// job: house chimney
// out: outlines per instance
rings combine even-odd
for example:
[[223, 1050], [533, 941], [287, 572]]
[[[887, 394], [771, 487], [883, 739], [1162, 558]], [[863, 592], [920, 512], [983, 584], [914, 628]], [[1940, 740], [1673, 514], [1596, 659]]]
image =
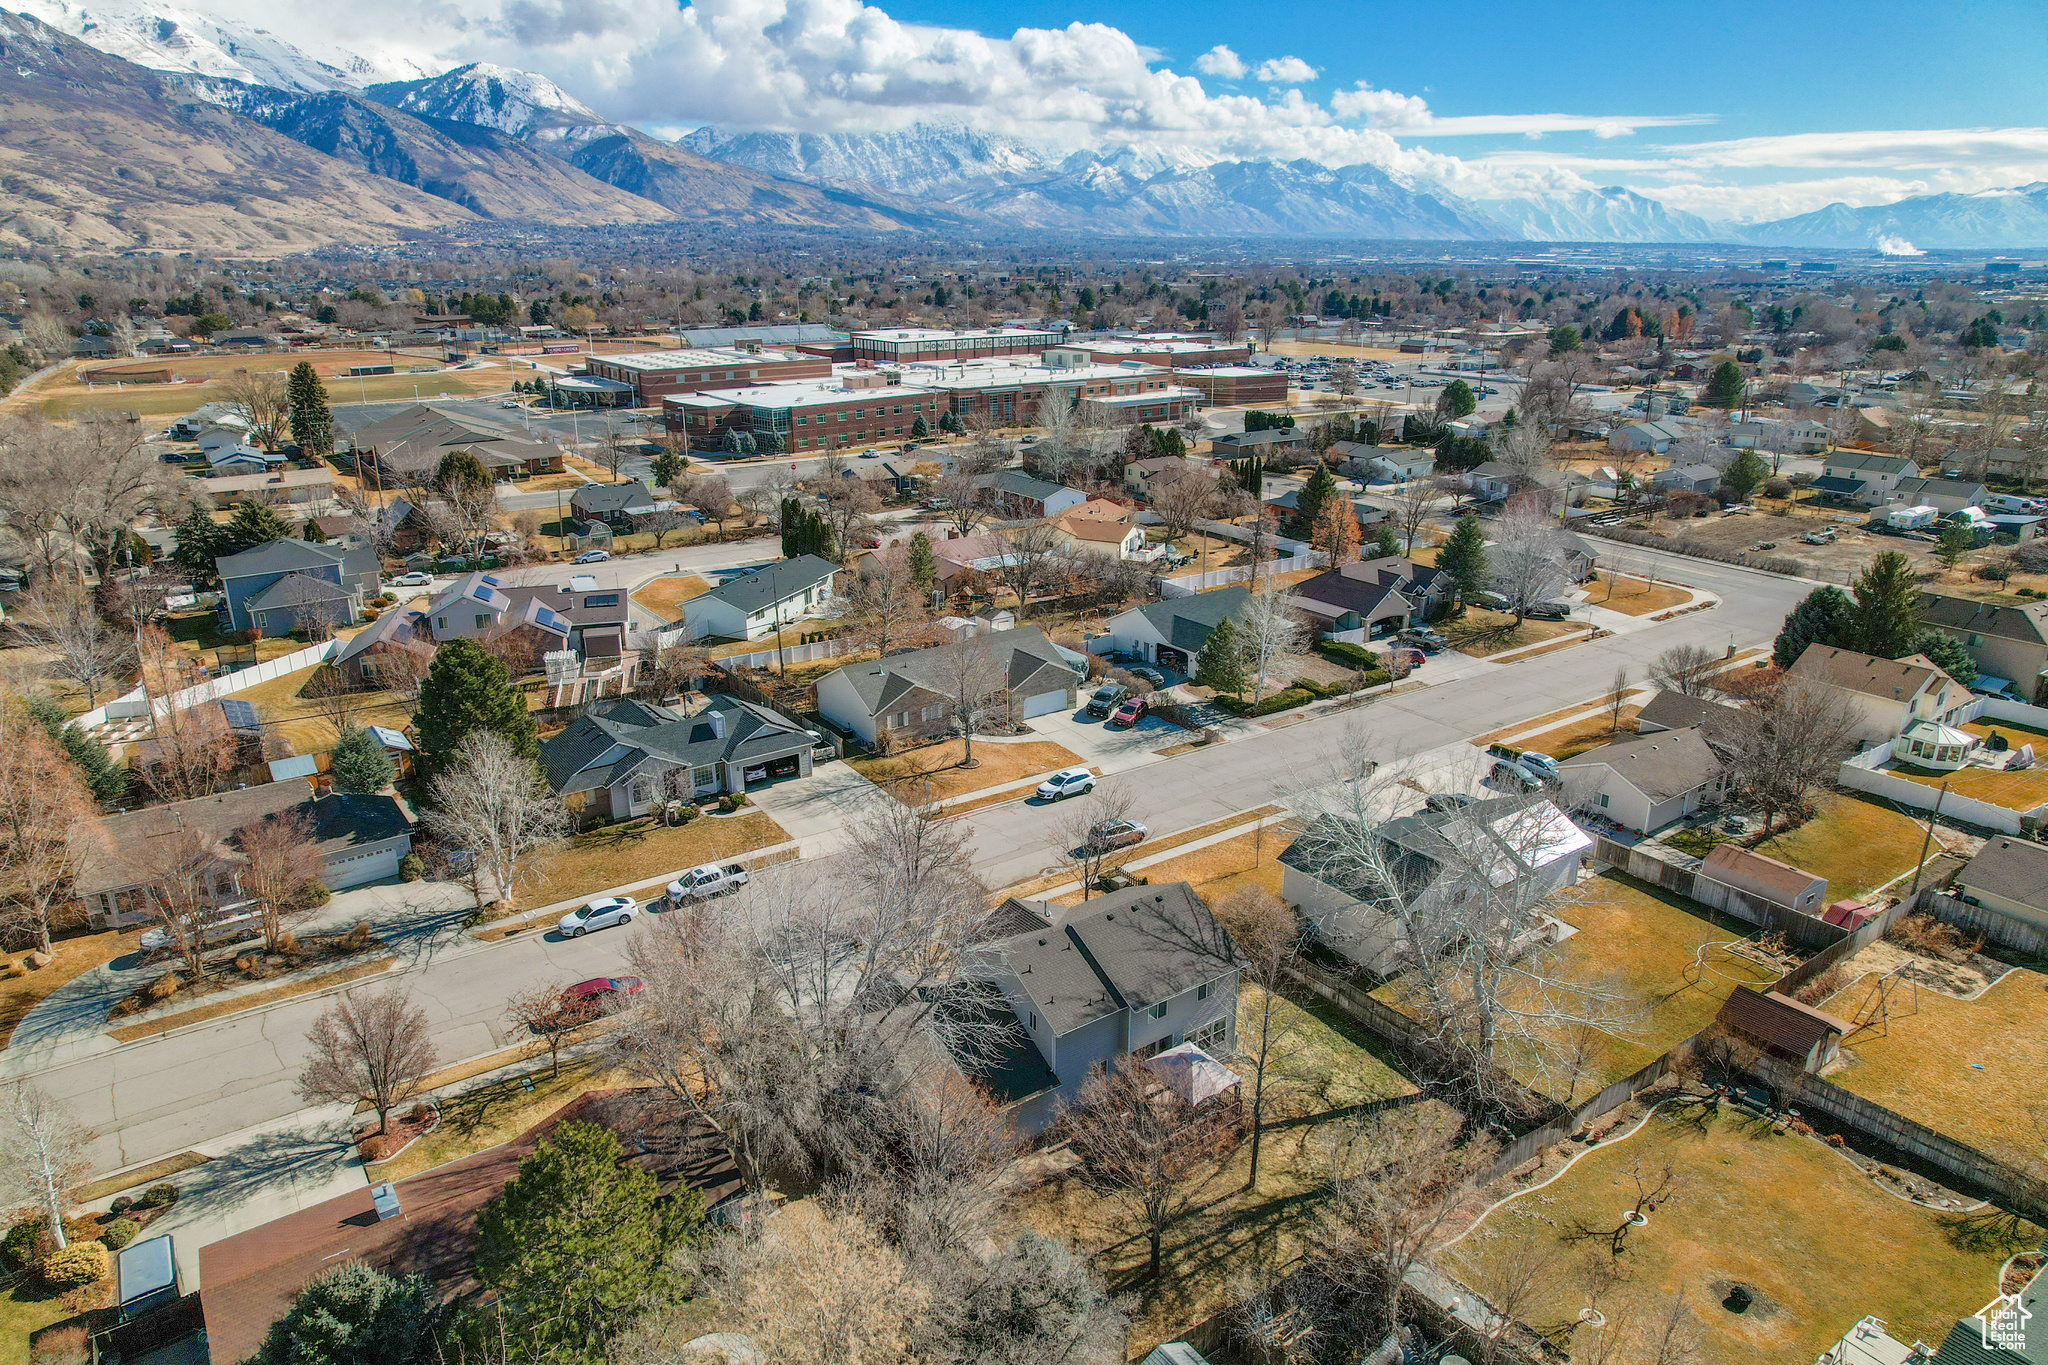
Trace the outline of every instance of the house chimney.
[[726, 737], [725, 713], [721, 710], [713, 710], [708, 713], [712, 730], [715, 737], [722, 739]]

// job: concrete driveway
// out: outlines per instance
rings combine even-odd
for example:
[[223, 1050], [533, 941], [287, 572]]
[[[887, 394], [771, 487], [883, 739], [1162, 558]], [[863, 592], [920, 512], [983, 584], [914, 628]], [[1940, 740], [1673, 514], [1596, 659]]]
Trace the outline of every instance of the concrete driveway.
[[872, 810], [874, 802], [890, 800], [873, 783], [842, 760], [818, 764], [809, 778], [781, 781], [749, 792], [751, 803], [771, 816], [800, 846], [803, 858], [813, 858], [834, 852], [844, 846], [851, 828]]
[[1195, 739], [1197, 735], [1150, 714], [1128, 729], [1110, 728], [1105, 720], [1090, 718], [1083, 707], [1071, 712], [1061, 712], [1033, 718], [1029, 723], [1034, 737], [1055, 741], [1076, 753], [1088, 766], [1099, 768], [1105, 774], [1126, 770], [1154, 761], [1157, 750]]

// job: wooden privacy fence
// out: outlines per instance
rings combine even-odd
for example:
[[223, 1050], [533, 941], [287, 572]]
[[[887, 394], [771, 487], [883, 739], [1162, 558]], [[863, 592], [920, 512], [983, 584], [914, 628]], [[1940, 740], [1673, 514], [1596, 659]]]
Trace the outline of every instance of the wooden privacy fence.
[[1916, 903], [1919, 908], [1964, 931], [1980, 935], [1990, 942], [2015, 951], [2037, 956], [2048, 956], [2048, 928], [2026, 923], [1980, 905], [1973, 905], [1947, 893], [1930, 888], [1922, 891]]

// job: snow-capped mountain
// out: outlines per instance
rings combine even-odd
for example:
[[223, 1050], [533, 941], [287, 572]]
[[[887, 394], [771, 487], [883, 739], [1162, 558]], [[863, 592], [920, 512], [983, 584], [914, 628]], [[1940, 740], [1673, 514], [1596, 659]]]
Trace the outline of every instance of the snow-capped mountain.
[[920, 124], [899, 131], [869, 134], [733, 133], [707, 126], [682, 137], [678, 143], [699, 154], [780, 176], [828, 183], [865, 185], [899, 194], [944, 199], [1051, 171], [1054, 159], [1020, 141], [956, 126]]
[[1887, 205], [1854, 207], [1839, 202], [1801, 216], [1744, 227], [1739, 235], [1758, 244], [1836, 248], [1995, 250], [2048, 245], [2048, 181], [1966, 194], [1949, 193], [1911, 197]]
[[557, 137], [572, 129], [602, 128], [606, 133], [618, 131], [598, 114], [543, 75], [481, 62], [465, 65], [429, 79], [375, 84], [366, 91], [373, 99], [411, 113], [488, 127], [516, 137], [535, 138]]
[[361, 88], [363, 75], [319, 60], [265, 30], [224, 23], [195, 11], [145, 0], [15, 0], [11, 6], [103, 52], [156, 71], [219, 78], [301, 92]]
[[1691, 213], [1669, 208], [1660, 202], [1621, 187], [1607, 187], [1554, 198], [1524, 198], [1485, 202], [1481, 207], [1513, 237], [1543, 241], [1682, 242], [1729, 240], [1732, 234]]

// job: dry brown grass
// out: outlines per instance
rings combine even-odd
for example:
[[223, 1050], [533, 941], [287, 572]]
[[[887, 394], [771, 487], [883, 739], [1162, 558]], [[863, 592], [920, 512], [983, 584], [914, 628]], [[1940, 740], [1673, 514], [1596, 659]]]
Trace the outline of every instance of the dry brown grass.
[[[1266, 805], [1145, 842], [1111, 855], [1103, 864], [1105, 870], [1119, 868], [1131, 862], [1171, 850], [1249, 823], [1252, 819], [1285, 813], [1280, 806]], [[997, 899], [1006, 896], [1028, 897], [1073, 880], [1071, 869], [1063, 870], [1013, 885], [997, 893]], [[1277, 827], [1268, 827], [1264, 832], [1271, 852], [1276, 855], [1292, 837]], [[1149, 868], [1144, 872], [1151, 881], [1193, 880], [1177, 875], [1166, 877], [1155, 876]]]
[[1545, 727], [1557, 722], [1563, 722], [1579, 715], [1590, 707], [1611, 702], [1612, 692], [1603, 697], [1578, 703], [1534, 717], [1473, 737], [1472, 743], [1479, 744], [1508, 740], [1515, 735], [1529, 732], [1532, 728]]
[[1583, 622], [1524, 620], [1517, 626], [1512, 615], [1479, 608], [1468, 608], [1464, 615], [1441, 628], [1455, 650], [1470, 656], [1483, 658], [1557, 639], [1568, 634], [1583, 635], [1587, 628]]
[[74, 979], [115, 958], [137, 950], [144, 927], [122, 931], [105, 931], [57, 939], [53, 944], [54, 958], [48, 965], [21, 976], [0, 979], [0, 1048], [5, 1048], [17, 1026], [37, 1004]]
[[1642, 709], [1638, 705], [1624, 705], [1620, 712], [1620, 725], [1617, 730], [1612, 724], [1614, 713], [1608, 710], [1542, 732], [1516, 742], [1516, 747], [1548, 754], [1559, 759], [1568, 758], [1616, 738], [1634, 733], [1634, 721]]
[[663, 883], [677, 872], [709, 862], [722, 861], [788, 840], [786, 832], [767, 814], [756, 809], [729, 817], [700, 816], [685, 825], [669, 828], [648, 817], [573, 836], [565, 845], [534, 860], [534, 876], [522, 893], [522, 901], [540, 907], [593, 894], [617, 885], [643, 887]]
[[158, 1018], [152, 1021], [109, 1029], [108, 1036], [125, 1043], [291, 998], [328, 989], [355, 980], [385, 972], [397, 963], [396, 958], [386, 956], [263, 991], [216, 1000], [212, 1003]]
[[1080, 756], [1053, 741], [1025, 741], [1014, 743], [978, 743], [973, 747], [978, 766], [969, 770], [959, 767], [964, 751], [963, 742], [957, 738], [894, 755], [848, 759], [849, 765], [880, 787], [907, 803], [924, 804], [978, 791], [1080, 764]]
[[2024, 812], [2048, 802], [2048, 770], [2040, 766], [2014, 770], [1996, 770], [1971, 766], [1949, 773], [1895, 760], [1884, 771], [1934, 789], [1947, 785], [1952, 794], [1982, 801], [2011, 810]]
[[188, 1151], [96, 1180], [80, 1189], [74, 1197], [75, 1203], [82, 1204], [117, 1194], [125, 1190], [159, 1182], [184, 1170], [207, 1163], [211, 1158], [195, 1151]]
[[1797, 828], [1776, 834], [1756, 846], [1757, 851], [1828, 879], [1828, 899], [1856, 897], [1911, 869], [1917, 860], [1925, 826], [1889, 805], [1845, 792], [1819, 797], [1815, 816]]
[[586, 1092], [627, 1083], [627, 1074], [582, 1057], [563, 1061], [559, 1076], [550, 1076], [545, 1064], [537, 1071], [510, 1077], [439, 1103], [440, 1121], [433, 1131], [415, 1141], [392, 1160], [374, 1168], [377, 1180], [397, 1180], [488, 1149], [514, 1138]]
[[[317, 666], [295, 671], [235, 694], [255, 707], [261, 720], [292, 745], [294, 753], [320, 753], [332, 748], [337, 736], [333, 725], [321, 711], [321, 704], [300, 694], [318, 670]], [[350, 716], [359, 726], [380, 725], [402, 730], [411, 722], [414, 704], [398, 695], [383, 691], [349, 693]]]
[[[213, 355], [120, 363], [166, 367], [187, 377], [186, 383], [87, 387], [75, 372], [37, 387], [27, 403], [56, 418], [76, 417], [91, 412], [136, 411], [146, 418], [178, 416], [225, 395], [219, 380], [242, 368], [254, 373], [286, 374], [301, 359], [311, 359], [326, 380], [333, 403], [414, 401], [429, 401], [440, 398], [463, 398], [506, 390], [514, 375], [501, 361], [470, 370], [446, 370], [436, 367], [425, 373], [407, 374], [409, 366], [434, 364], [420, 357], [369, 352], [316, 352], [287, 354]], [[350, 378], [340, 372], [351, 364], [396, 363], [398, 374]]]
[[683, 617], [682, 604], [710, 590], [711, 583], [695, 575], [676, 575], [659, 578], [632, 593], [633, 601], [673, 623]]
[[1589, 595], [1588, 604], [1632, 615], [1643, 615], [1685, 604], [1691, 600], [1691, 592], [1672, 584], [1661, 582], [1653, 583], [1636, 577], [1608, 574], [1603, 577], [1602, 591]]

